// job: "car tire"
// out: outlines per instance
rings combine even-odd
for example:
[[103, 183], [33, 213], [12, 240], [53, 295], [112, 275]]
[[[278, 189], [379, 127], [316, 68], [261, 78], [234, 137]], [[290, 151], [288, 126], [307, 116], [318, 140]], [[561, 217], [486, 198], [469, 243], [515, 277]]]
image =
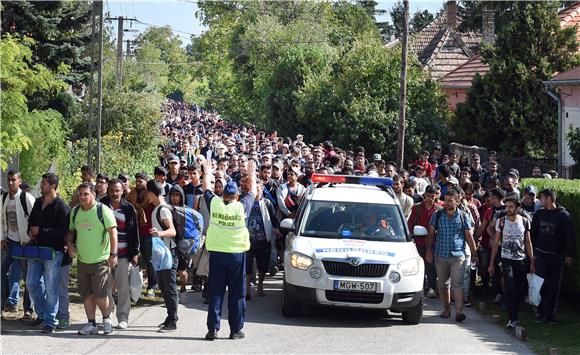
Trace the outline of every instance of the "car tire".
[[421, 321], [423, 313], [423, 297], [421, 294], [421, 297], [417, 305], [412, 308], [408, 309], [403, 312], [402, 313], [402, 318], [405, 323], [412, 324], [419, 324]]
[[293, 298], [288, 291], [286, 286], [286, 282], [284, 282], [282, 296], [282, 312], [283, 316], [288, 317], [296, 317], [300, 316], [301, 312], [302, 304], [300, 301]]

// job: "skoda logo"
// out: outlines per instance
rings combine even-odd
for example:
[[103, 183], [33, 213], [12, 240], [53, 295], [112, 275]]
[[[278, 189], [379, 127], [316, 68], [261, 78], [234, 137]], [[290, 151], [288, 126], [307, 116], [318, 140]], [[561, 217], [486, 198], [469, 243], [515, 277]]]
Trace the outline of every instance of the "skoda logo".
[[359, 266], [361, 261], [360, 258], [356, 257], [354, 257], [350, 259], [350, 264], [353, 266]]

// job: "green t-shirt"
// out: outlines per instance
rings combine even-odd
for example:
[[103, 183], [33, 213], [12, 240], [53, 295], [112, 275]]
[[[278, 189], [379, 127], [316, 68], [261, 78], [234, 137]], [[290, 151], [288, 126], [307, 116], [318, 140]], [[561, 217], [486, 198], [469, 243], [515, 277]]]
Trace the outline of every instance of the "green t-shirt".
[[[71, 209], [69, 225], [69, 229], [76, 230], [76, 244], [78, 255], [78, 260], [83, 263], [90, 264], [101, 262], [109, 259], [110, 249], [110, 240], [109, 235], [98, 218], [97, 211], [97, 203], [89, 210], [85, 211], [80, 207], [73, 226], [73, 220], [74, 210]], [[116, 227], [116, 220], [112, 211], [109, 207], [102, 205], [102, 212], [104, 223], [107, 228]]]

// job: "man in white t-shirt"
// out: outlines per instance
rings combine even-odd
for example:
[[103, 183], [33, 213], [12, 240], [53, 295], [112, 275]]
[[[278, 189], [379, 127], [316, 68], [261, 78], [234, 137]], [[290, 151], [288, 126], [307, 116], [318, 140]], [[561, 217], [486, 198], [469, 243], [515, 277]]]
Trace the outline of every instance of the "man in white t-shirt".
[[[520, 207], [521, 203], [518, 197], [514, 196], [509, 196], [504, 201], [506, 207], [505, 211], [506, 215], [497, 219], [495, 227], [495, 242], [492, 247], [491, 261], [495, 259], [500, 244], [501, 248], [502, 271], [506, 286], [505, 288], [509, 315], [509, 321], [506, 328], [512, 329], [516, 327], [518, 323], [518, 313], [520, 301], [527, 288], [525, 283], [527, 270], [526, 263], [526, 256], [530, 260], [530, 272], [534, 273], [535, 269], [534, 265], [533, 252], [530, 236], [530, 220], [516, 213]], [[490, 263], [488, 270], [490, 274], [494, 274], [494, 263]]]
[[[31, 194], [25, 192], [20, 189], [21, 180], [20, 173], [14, 170], [10, 170], [7, 174], [8, 186], [8, 192], [2, 195], [0, 202], [0, 209], [2, 216], [0, 223], [0, 234], [2, 254], [1, 296], [2, 310], [16, 312], [20, 294], [20, 281], [22, 277], [26, 275], [26, 261], [14, 259], [12, 257], [12, 250], [16, 247], [27, 243], [30, 239], [28, 235], [28, 221], [29, 215], [33, 207], [35, 200]], [[31, 302], [27, 292], [25, 292], [24, 306], [25, 316], [24, 320], [26, 320], [26, 316], [30, 317], [32, 311]]]

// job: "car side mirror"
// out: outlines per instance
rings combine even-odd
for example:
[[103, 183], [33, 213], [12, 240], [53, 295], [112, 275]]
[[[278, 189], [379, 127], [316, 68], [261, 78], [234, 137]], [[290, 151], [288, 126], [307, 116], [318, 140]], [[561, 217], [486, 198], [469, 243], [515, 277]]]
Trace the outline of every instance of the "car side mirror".
[[413, 236], [416, 237], [428, 236], [428, 231], [425, 227], [417, 225], [413, 229]]
[[291, 231], [294, 229], [294, 219], [290, 218], [285, 218], [287, 219], [282, 220], [280, 224], [280, 228], [281, 230], [286, 232]]

